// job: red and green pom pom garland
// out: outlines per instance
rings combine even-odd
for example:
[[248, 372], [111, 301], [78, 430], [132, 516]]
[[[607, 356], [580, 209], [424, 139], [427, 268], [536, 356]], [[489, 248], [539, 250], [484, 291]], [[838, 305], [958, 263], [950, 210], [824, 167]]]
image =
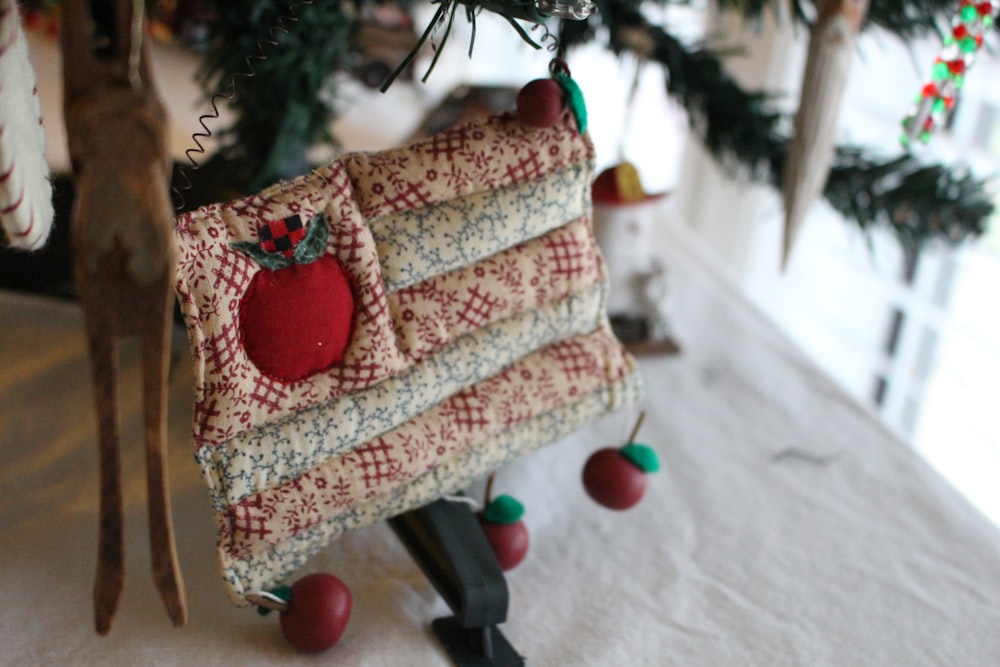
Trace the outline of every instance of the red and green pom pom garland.
[[954, 107], [957, 96], [964, 83], [966, 73], [982, 46], [984, 31], [992, 26], [1000, 7], [1000, 0], [977, 2], [962, 0], [957, 13], [953, 19], [951, 32], [944, 40], [943, 47], [932, 68], [931, 81], [923, 87], [915, 100], [915, 108], [902, 122], [904, 130], [900, 140], [905, 147], [915, 140], [927, 143], [934, 129], [945, 124], [948, 114]]

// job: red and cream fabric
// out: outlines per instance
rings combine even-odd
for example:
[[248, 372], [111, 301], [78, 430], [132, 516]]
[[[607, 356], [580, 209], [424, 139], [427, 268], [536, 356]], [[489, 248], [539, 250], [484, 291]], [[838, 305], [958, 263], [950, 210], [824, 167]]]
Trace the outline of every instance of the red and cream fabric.
[[52, 195], [48, 168], [44, 154], [44, 137], [34, 72], [29, 62], [27, 46], [15, 0], [0, 0], [0, 229], [0, 242], [4, 240], [13, 247], [29, 250], [39, 249], [47, 240], [53, 218]]
[[[345, 531], [398, 514], [462, 488], [503, 463], [565, 435], [601, 415], [636, 401], [641, 389], [634, 362], [610, 333], [605, 314], [606, 274], [591, 233], [589, 192], [594, 151], [588, 137], [579, 135], [570, 117], [548, 130], [526, 127], [509, 114], [452, 129], [404, 148], [372, 154], [348, 155], [312, 173], [240, 201], [210, 206], [178, 219], [177, 233], [180, 255], [177, 291], [188, 322], [196, 368], [195, 451], [211, 493], [220, 529], [219, 556], [234, 601], [279, 582], [331, 539]], [[354, 306], [349, 341], [340, 362], [293, 382], [260, 370], [243, 345], [246, 323], [240, 316], [248, 289], [262, 267], [232, 244], [269, 243], [271, 233], [292, 217], [330, 226], [325, 253], [337, 261], [350, 283]], [[308, 314], [289, 307], [283, 318], [291, 333], [306, 327]], [[299, 288], [291, 272], [283, 288], [290, 294]]]

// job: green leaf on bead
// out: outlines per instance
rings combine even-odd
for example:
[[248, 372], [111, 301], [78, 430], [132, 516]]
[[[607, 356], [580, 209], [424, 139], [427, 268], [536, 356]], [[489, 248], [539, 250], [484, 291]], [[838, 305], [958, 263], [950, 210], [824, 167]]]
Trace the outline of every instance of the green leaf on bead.
[[490, 523], [501, 524], [514, 524], [521, 520], [524, 513], [524, 505], [510, 495], [500, 495], [489, 503], [483, 511], [483, 518]]
[[651, 473], [659, 471], [660, 465], [657, 455], [653, 449], [646, 445], [638, 443], [630, 443], [620, 448], [620, 453], [627, 459], [643, 471], [647, 473]]
[[588, 124], [588, 118], [585, 100], [582, 91], [579, 86], [571, 77], [564, 74], [559, 74], [554, 77], [562, 89], [568, 106], [576, 121], [580, 135], [586, 132]]
[[[291, 599], [292, 595], [291, 587], [283, 585], [269, 590], [266, 592], [282, 600], [287, 605]], [[263, 606], [257, 606], [257, 613], [261, 616], [266, 616], [274, 610]]]

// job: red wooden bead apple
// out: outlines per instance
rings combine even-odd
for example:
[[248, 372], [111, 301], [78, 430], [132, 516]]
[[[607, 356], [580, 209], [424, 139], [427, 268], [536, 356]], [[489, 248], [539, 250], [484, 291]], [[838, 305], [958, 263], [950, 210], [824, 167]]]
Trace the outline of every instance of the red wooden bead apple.
[[632, 507], [640, 500], [645, 491], [647, 483], [646, 476], [623, 457], [617, 448], [610, 447], [598, 450], [588, 458], [583, 471], [583, 484], [588, 494], [598, 503], [608, 508], [620, 510]]
[[558, 123], [562, 115], [564, 104], [564, 97], [562, 87], [553, 78], [533, 80], [525, 85], [518, 93], [516, 104], [518, 118], [524, 123], [531, 126], [541, 128], [551, 127]]
[[620, 510], [628, 509], [638, 503], [644, 494], [647, 484], [647, 473], [659, 471], [659, 462], [655, 451], [645, 445], [634, 442], [642, 425], [645, 415], [643, 411], [639, 416], [624, 446], [620, 448], [609, 447], [598, 450], [589, 457], [584, 467], [582, 476], [585, 489], [596, 502], [611, 509]]
[[502, 570], [507, 571], [512, 569], [522, 562], [529, 548], [529, 534], [525, 525], [521, 518], [524, 512], [523, 505], [511, 496], [501, 495], [487, 505], [485, 509], [477, 514], [477, 518]]
[[282, 590], [288, 600], [276, 607], [280, 609], [280, 623], [284, 636], [298, 650], [310, 653], [325, 651], [335, 645], [342, 635], [349, 620], [352, 608], [352, 596], [346, 584], [335, 576], [324, 573], [314, 573], [301, 578], [288, 589]]
[[621, 448], [608, 447], [598, 450], [588, 458], [583, 470], [583, 484], [588, 494], [598, 503], [611, 509], [620, 510], [628, 509], [638, 503], [644, 494], [647, 486], [647, 473], [658, 471], [659, 466], [655, 453], [647, 446], [635, 443], [631, 443]]

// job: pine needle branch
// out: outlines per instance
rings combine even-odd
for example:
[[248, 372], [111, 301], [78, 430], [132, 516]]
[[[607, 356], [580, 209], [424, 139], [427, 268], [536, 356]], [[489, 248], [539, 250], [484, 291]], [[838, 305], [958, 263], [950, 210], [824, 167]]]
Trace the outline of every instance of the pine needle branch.
[[[627, 0], [600, 0], [599, 19], [608, 30], [609, 47], [616, 53], [628, 51], [663, 65], [666, 75], [666, 90], [685, 107], [692, 130], [712, 156], [733, 175], [776, 186], [780, 183], [788, 142], [782, 130], [791, 126], [790, 119], [775, 109], [772, 94], [744, 90], [723, 68], [721, 55], [701, 46], [687, 47], [661, 27], [650, 23], [635, 5]], [[836, 210], [866, 231], [882, 225], [893, 229], [903, 246], [913, 248], [933, 239], [956, 243], [981, 234], [994, 208], [983, 183], [965, 171], [934, 164], [923, 164], [911, 155], [880, 159], [857, 147], [840, 147], [823, 195]], [[565, 24], [560, 37], [568, 47], [592, 39], [597, 34], [594, 26]]]

